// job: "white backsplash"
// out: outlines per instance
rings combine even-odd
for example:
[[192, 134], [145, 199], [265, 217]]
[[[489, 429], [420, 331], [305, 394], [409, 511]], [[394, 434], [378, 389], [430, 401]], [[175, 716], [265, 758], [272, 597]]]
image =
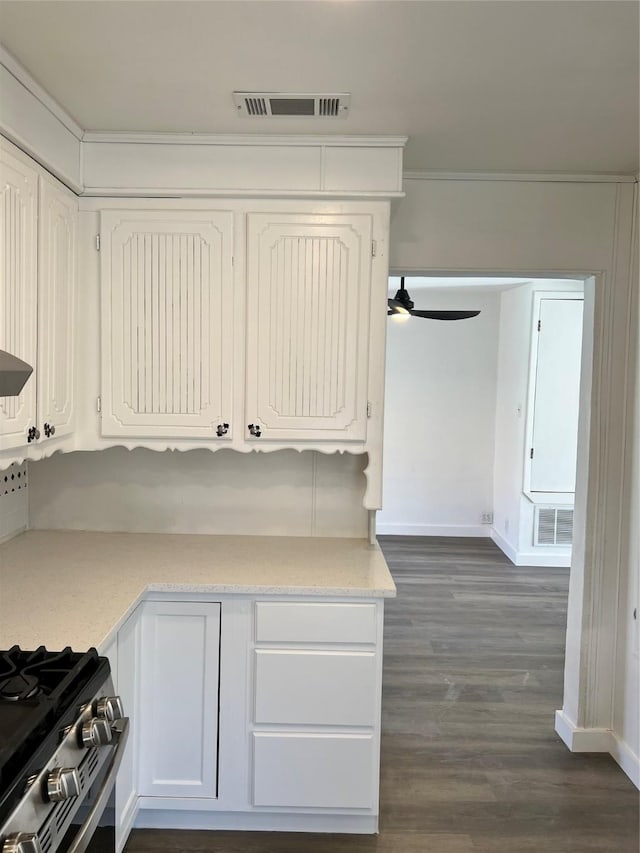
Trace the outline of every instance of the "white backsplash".
[[362, 504], [365, 482], [366, 455], [328, 454], [292, 450], [244, 454], [223, 450], [213, 453], [203, 449], [184, 452], [114, 449], [56, 455], [30, 465], [30, 528], [35, 529], [65, 529], [114, 531], [297, 536], [367, 537], [367, 513]]
[[29, 517], [29, 497], [27, 489], [28, 482], [27, 477], [27, 464], [18, 465], [14, 463], [7, 469], [0, 471], [0, 542], [5, 541], [28, 527]]

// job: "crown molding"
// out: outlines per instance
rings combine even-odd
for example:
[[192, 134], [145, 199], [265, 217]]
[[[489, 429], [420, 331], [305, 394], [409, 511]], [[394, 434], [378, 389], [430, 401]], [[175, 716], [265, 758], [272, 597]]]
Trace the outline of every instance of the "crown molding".
[[588, 173], [584, 174], [566, 173], [542, 173], [482, 172], [455, 172], [433, 171], [416, 171], [408, 170], [403, 173], [404, 180], [415, 180], [432, 181], [436, 180], [457, 181], [532, 182], [593, 183], [637, 183], [637, 176], [605, 173]]
[[53, 97], [46, 91], [12, 55], [0, 43], [0, 64], [35, 98], [68, 130], [81, 142], [84, 131]]
[[404, 147], [409, 137], [404, 136], [301, 135], [261, 134], [223, 134], [189, 133], [85, 131], [82, 136], [82, 141], [89, 143], [166, 144], [224, 146], [279, 146], [370, 147], [398, 148]]

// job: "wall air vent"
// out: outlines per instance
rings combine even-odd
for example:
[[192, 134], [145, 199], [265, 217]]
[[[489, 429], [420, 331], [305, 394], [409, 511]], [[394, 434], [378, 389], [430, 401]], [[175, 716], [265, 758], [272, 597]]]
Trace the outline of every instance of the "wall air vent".
[[549, 546], [567, 546], [572, 544], [574, 507], [550, 507], [536, 506], [534, 520], [534, 545]]
[[350, 95], [343, 93], [320, 94], [306, 93], [244, 92], [234, 92], [233, 97], [238, 115], [249, 117], [285, 117], [345, 118], [348, 114], [350, 105]]

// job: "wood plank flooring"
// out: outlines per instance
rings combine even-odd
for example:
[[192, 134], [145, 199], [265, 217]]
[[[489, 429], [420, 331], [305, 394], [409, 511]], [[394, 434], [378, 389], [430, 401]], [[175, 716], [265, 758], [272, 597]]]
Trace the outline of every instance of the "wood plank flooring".
[[386, 604], [380, 832], [379, 836], [134, 830], [125, 853], [374, 853], [629, 853], [638, 853], [639, 794], [610, 756], [570, 754], [554, 732], [554, 710], [561, 707], [568, 570], [514, 567], [490, 540], [381, 536], [380, 541], [398, 588], [398, 597]]

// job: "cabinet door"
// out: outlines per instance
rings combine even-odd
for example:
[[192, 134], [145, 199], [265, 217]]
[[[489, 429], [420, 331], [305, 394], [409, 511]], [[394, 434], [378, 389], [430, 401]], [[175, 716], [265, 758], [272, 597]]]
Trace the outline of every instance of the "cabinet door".
[[34, 367], [34, 373], [29, 379], [19, 397], [0, 397], [0, 450], [18, 447], [27, 444], [27, 430], [36, 420], [36, 380], [35, 369], [37, 353], [36, 335], [37, 323], [37, 239], [36, 235], [37, 217], [37, 173], [11, 153], [7, 147], [0, 145], [0, 189], [2, 196], [0, 209], [0, 348], [22, 359]]
[[371, 261], [371, 217], [363, 215], [270, 214], [249, 214], [247, 294], [248, 306], [246, 420], [258, 424], [262, 430], [260, 441], [297, 439], [362, 441], [366, 438], [368, 341]]
[[[101, 249], [102, 265], [102, 435], [177, 438], [216, 438], [217, 425], [231, 422], [232, 386], [232, 324], [229, 319], [232, 291], [232, 213], [210, 211], [111, 211], [102, 213]], [[232, 437], [232, 423], [223, 441]]]
[[39, 225], [38, 312], [38, 424], [42, 438], [46, 438], [46, 426], [54, 428], [56, 437], [70, 433], [73, 429], [74, 350], [76, 263], [78, 208], [76, 197], [51, 179], [40, 177]]
[[144, 605], [141, 625], [140, 708], [137, 737], [140, 745], [139, 766], [139, 795], [153, 796], [215, 798], [217, 794], [217, 755], [220, 624], [220, 605], [207, 602], [149, 602]]
[[532, 448], [530, 467], [530, 487], [532, 492], [574, 493], [575, 489], [582, 343], [583, 299], [541, 299], [540, 304], [533, 411]]

